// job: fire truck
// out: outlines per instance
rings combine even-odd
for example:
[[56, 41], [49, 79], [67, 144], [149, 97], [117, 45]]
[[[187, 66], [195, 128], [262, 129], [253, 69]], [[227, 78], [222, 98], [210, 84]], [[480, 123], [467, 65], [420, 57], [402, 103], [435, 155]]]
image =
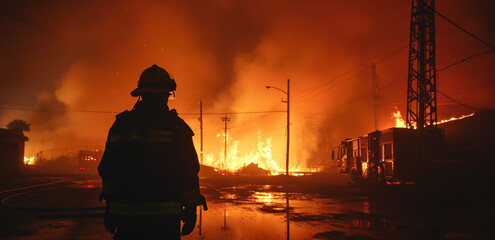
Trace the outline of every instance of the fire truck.
[[103, 154], [102, 150], [96, 150], [83, 150], [79, 151], [78, 158], [79, 172], [83, 174], [97, 174], [97, 168]]
[[380, 131], [375, 131], [363, 136], [343, 140], [338, 147], [337, 158], [340, 173], [349, 175], [353, 182], [362, 181], [373, 183], [386, 182], [415, 182], [428, 175], [427, 168], [430, 170], [438, 155], [438, 150], [444, 141], [444, 130], [437, 128], [425, 128], [420, 130], [404, 128], [392, 128]]

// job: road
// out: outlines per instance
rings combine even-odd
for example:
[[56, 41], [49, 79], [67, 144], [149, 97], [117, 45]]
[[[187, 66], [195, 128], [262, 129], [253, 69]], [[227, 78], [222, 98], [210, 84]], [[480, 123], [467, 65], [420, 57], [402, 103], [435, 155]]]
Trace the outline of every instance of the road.
[[[197, 227], [192, 234], [182, 238], [186, 239], [489, 239], [493, 225], [492, 214], [492, 202], [480, 200], [480, 193], [465, 194], [443, 189], [425, 190], [413, 185], [393, 186], [389, 185], [376, 189], [352, 186], [347, 186], [347, 178], [335, 174], [331, 175], [296, 177], [287, 178], [283, 176], [259, 177], [225, 176], [201, 178], [202, 193], [207, 197], [209, 211], [199, 213]], [[1, 185], [0, 196], [2, 203], [0, 210], [0, 239], [111, 239], [111, 235], [103, 228], [103, 205], [97, 201], [101, 188], [101, 181], [96, 177], [56, 176], [31, 176], [15, 183]], [[476, 200], [468, 198], [476, 195]]]

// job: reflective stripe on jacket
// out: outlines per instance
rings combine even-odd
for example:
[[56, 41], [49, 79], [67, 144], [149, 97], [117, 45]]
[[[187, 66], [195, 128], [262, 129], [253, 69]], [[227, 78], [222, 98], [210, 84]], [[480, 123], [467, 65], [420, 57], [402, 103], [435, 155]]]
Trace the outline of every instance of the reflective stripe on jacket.
[[120, 215], [165, 215], [176, 214], [176, 215], [180, 214], [181, 207], [180, 203], [176, 202], [171, 202], [149, 203], [140, 203], [136, 204], [132, 203], [111, 202], [109, 210], [109, 214]]
[[200, 193], [199, 189], [195, 189], [188, 191], [184, 191], [180, 193], [180, 199], [182, 204], [189, 205], [201, 205], [203, 197], [202, 196]]

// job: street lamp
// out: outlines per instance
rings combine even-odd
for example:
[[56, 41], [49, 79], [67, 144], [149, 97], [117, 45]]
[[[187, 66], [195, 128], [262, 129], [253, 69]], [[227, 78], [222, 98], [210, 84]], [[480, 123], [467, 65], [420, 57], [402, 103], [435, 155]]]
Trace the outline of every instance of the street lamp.
[[264, 86], [268, 89], [272, 88], [280, 91], [287, 95], [287, 100], [285, 101], [283, 100], [281, 101], [287, 103], [287, 140], [286, 159], [286, 175], [289, 176], [289, 154], [290, 130], [290, 79], [288, 79], [287, 82], [287, 92], [279, 88], [272, 86]]

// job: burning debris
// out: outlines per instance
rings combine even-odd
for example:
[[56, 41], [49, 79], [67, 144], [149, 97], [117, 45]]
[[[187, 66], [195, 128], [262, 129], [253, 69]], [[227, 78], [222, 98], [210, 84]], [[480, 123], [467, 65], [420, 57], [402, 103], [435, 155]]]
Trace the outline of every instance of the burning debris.
[[[227, 149], [227, 156], [223, 151], [216, 157], [210, 153], [205, 155], [205, 164], [220, 170], [223, 174], [233, 174], [238, 172], [253, 164], [261, 169], [267, 170], [270, 174], [277, 174], [282, 171], [273, 158], [272, 153], [272, 142], [270, 137], [263, 139], [261, 131], [258, 129], [257, 136], [256, 148], [250, 151], [245, 150], [241, 151], [241, 144], [239, 140], [233, 140], [232, 137], [228, 136], [229, 143]], [[218, 137], [223, 139], [222, 134], [218, 134]]]
[[270, 173], [270, 171], [259, 167], [258, 164], [254, 163], [250, 163], [250, 164], [242, 168], [236, 172], [237, 174], [242, 175], [269, 175]]
[[208, 177], [217, 176], [221, 175], [215, 170], [215, 168], [205, 165], [201, 165], [199, 175], [203, 177]]
[[31, 157], [26, 157], [25, 155], [24, 160], [24, 164], [27, 165], [35, 165], [36, 163], [36, 161], [35, 156]]

